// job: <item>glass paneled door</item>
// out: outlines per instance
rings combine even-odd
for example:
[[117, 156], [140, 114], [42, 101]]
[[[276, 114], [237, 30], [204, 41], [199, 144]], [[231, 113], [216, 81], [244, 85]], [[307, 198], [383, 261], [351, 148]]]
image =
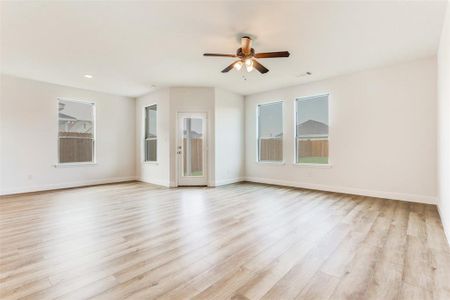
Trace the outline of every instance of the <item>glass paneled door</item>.
[[189, 185], [207, 185], [207, 133], [206, 128], [207, 122], [206, 113], [178, 113], [178, 140], [177, 145], [178, 185], [184, 186]]

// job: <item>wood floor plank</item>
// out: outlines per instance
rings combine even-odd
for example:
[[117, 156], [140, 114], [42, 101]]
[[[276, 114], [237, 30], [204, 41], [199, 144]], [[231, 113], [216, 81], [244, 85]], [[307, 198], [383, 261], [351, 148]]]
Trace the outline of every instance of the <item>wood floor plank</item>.
[[308, 284], [323, 264], [326, 259], [333, 253], [338, 246], [348, 235], [350, 231], [350, 225], [343, 223], [328, 233], [324, 238], [319, 241], [313, 249], [309, 252], [307, 256], [298, 263], [271, 288], [261, 299], [294, 299]]
[[346, 266], [346, 271], [341, 277], [341, 279], [336, 289], [331, 296], [334, 299], [363, 299], [368, 287], [374, 273], [376, 261], [380, 253], [380, 248], [369, 244], [364, 244], [358, 248], [356, 255], [353, 258], [349, 265]]
[[421, 240], [421, 238], [409, 235], [408, 234], [407, 241], [407, 249], [404, 268], [403, 275], [403, 279], [405, 282], [420, 288], [426, 289], [431, 291], [433, 288], [434, 268], [432, 262], [432, 258], [430, 250], [426, 246], [426, 241]]
[[435, 206], [408, 202], [249, 183], [235, 184], [214, 188], [162, 188], [139, 182], [122, 183], [0, 197], [0, 299], [7, 299], [286, 299], [450, 299], [450, 250]]
[[403, 282], [402, 287], [400, 291], [400, 299], [419, 300], [432, 300], [433, 298], [433, 294], [431, 291]]
[[[245, 237], [255, 237], [267, 235], [267, 231], [269, 227], [276, 232], [277, 227], [281, 227], [290, 220], [299, 221], [299, 215], [297, 210], [291, 210], [284, 212], [289, 214], [288, 215], [284, 214], [282, 218], [276, 214], [275, 215], [273, 209], [269, 217], [273, 220], [281, 220], [272, 226], [268, 225], [264, 230], [264, 227], [258, 228], [261, 231], [259, 235], [257, 231], [255, 231], [253, 226], [241, 234], [237, 231], [232, 233], [238, 238], [238, 241], [242, 241]], [[140, 275], [140, 279], [144, 276], [150, 278], [157, 280], [159, 285], [159, 281], [162, 275], [155, 275], [155, 271], [159, 269], [155, 269]], [[142, 280], [140, 280], [141, 283], [138, 289], [141, 296], [145, 295], [147, 298], [149, 295], [149, 291], [143, 291], [146, 287]], [[219, 241], [221, 243], [222, 247], [232, 245], [231, 243], [227, 245], [223, 239]], [[167, 272], [168, 266], [164, 265], [163, 270], [168, 276]], [[176, 268], [180, 268], [180, 264], [175, 262], [174, 265]], [[189, 260], [191, 263], [198, 264], [198, 261]], [[101, 297], [109, 298], [108, 294], [104, 295]], [[281, 232], [286, 231], [286, 229], [281, 228]], [[262, 221], [262, 218], [257, 220], [258, 222]], [[200, 257], [198, 253], [192, 253]], [[186, 261], [186, 256], [182, 258]], [[136, 290], [136, 284], [133, 284]], [[271, 235], [275, 234], [272, 231]], [[133, 280], [133, 277], [128, 279]], [[216, 256], [217, 252], [213, 254]], [[187, 269], [190, 266], [186, 266]], [[114, 290], [112, 293], [115, 294]], [[288, 242], [292, 242], [291, 240]], [[295, 226], [292, 227], [295, 228]]]
[[373, 273], [370, 280], [369, 279], [366, 291], [364, 294], [364, 298], [369, 299], [383, 299], [387, 300], [392, 299], [392, 300], [397, 299], [402, 286], [402, 279], [403, 265], [398, 264], [390, 261], [381, 257], [376, 261], [376, 262], [373, 268]]
[[329, 275], [319, 271], [315, 274], [311, 280], [303, 290], [301, 293], [299, 293], [295, 299], [310, 300], [325, 300], [330, 299], [333, 292], [336, 288], [339, 282], [339, 278], [331, 275]]

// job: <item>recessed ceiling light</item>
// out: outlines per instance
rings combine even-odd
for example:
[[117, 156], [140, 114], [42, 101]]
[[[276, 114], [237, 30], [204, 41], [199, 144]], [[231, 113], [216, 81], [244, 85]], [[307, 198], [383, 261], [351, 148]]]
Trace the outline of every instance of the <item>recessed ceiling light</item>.
[[83, 76], [86, 78], [91, 79], [93, 78], [93, 75], [87, 74]]
[[298, 77], [309, 76], [313, 74], [310, 72], [306, 72], [298, 75], [295, 76]]

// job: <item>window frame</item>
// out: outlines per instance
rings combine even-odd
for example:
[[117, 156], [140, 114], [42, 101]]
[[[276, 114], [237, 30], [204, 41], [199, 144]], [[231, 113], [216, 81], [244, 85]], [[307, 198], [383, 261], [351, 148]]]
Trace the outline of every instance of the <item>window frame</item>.
[[[74, 99], [62, 97], [57, 97], [56, 106], [56, 121], [57, 125], [56, 129], [57, 145], [57, 161], [55, 167], [83, 166], [96, 165], [97, 163], [97, 136], [96, 132], [97, 128], [96, 123], [96, 102], [89, 100], [84, 100]], [[92, 161], [86, 162], [74, 162], [60, 163], [60, 148], [59, 125], [59, 105], [60, 101], [74, 102], [79, 103], [88, 104], [92, 106], [93, 138], [92, 136], [93, 144], [93, 154]]]
[[[293, 165], [301, 167], [327, 168], [332, 168], [331, 157], [332, 159], [330, 148], [331, 150], [331, 133], [330, 129], [331, 119], [331, 100], [330, 102], [331, 96], [331, 92], [325, 92], [311, 95], [296, 97], [293, 102], [294, 109], [293, 110], [293, 137], [294, 141], [293, 146], [294, 150], [293, 161]], [[297, 101], [312, 99], [322, 97], [327, 96], [328, 118], [328, 127], [329, 125], [328, 134], [328, 163], [324, 164], [314, 163], [301, 163], [297, 162], [297, 152], [298, 148], [297, 143], [297, 109], [298, 111]]]
[[[259, 103], [256, 106], [256, 163], [265, 164], [276, 164], [281, 165], [285, 164], [285, 146], [284, 148], [285, 142], [285, 137], [284, 114], [284, 100], [278, 100], [272, 101], [274, 100], [270, 101], [267, 101]], [[273, 104], [278, 104], [276, 103], [281, 103], [281, 112], [282, 134], [282, 160], [278, 161], [260, 160], [260, 139], [259, 135], [260, 129], [260, 124], [259, 120], [260, 114], [260, 107]]]
[[[142, 138], [141, 140], [143, 145], [142, 148], [142, 162], [145, 164], [158, 164], [159, 159], [158, 150], [158, 128], [159, 128], [158, 124], [159, 114], [158, 109], [158, 105], [157, 103], [154, 103], [146, 105], [143, 108], [143, 129]], [[146, 140], [147, 142], [146, 133], [146, 126], [147, 128], [146, 119], [146, 111], [148, 107], [153, 107], [151, 106], [156, 106], [156, 138], [148, 139], [151, 140], [156, 140], [156, 160], [146, 160], [146, 154], [145, 156], [146, 150]]]

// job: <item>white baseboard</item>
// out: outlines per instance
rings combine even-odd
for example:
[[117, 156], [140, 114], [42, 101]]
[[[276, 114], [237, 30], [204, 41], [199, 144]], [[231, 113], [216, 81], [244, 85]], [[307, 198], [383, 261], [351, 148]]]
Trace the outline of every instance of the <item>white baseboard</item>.
[[[244, 177], [241, 177], [237, 178], [227, 179], [215, 181], [209, 181], [208, 183], [208, 187], [214, 187], [229, 184], [245, 181], [245, 179]], [[173, 182], [153, 181], [154, 182], [146, 181], [147, 182], [155, 184], [160, 185], [167, 187], [177, 187], [177, 183], [173, 181]]]
[[141, 181], [142, 182], [149, 183], [155, 185], [166, 187], [171, 187], [170, 182], [171, 181], [167, 181], [155, 179], [148, 179], [138, 178], [137, 180]]
[[220, 180], [216, 180], [214, 186], [220, 186], [235, 183], [245, 181], [245, 178], [243, 177], [236, 177], [238, 178], [224, 179]]
[[24, 193], [44, 191], [60, 189], [86, 186], [102, 184], [114, 183], [137, 180], [135, 176], [130, 176], [126, 177], [114, 177], [102, 179], [87, 180], [64, 183], [44, 185], [38, 186], [20, 187], [2, 190], [0, 191], [0, 195], [8, 195]]
[[446, 235], [447, 241], [450, 247], [450, 222], [446, 222], [448, 221], [444, 218], [439, 205], [438, 203], [437, 208], [438, 206], [438, 211], [443, 227], [445, 235]]
[[251, 182], [270, 184], [316, 190], [350, 194], [374, 197], [413, 202], [429, 204], [437, 204], [436, 197], [431, 196], [410, 194], [403, 193], [389, 192], [368, 190], [348, 187], [327, 186], [325, 185], [302, 183], [275, 179], [271, 179], [255, 177], [246, 177], [245, 180]]

